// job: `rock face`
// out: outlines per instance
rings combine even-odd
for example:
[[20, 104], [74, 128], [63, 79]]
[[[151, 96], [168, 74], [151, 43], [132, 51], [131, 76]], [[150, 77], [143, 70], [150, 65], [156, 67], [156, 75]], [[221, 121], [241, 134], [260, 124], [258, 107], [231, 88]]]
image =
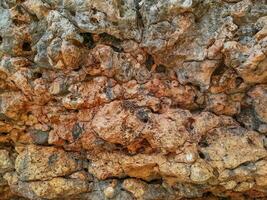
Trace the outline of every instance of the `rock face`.
[[135, 200], [220, 199], [267, 199], [267, 0], [0, 0], [0, 200], [92, 200]]

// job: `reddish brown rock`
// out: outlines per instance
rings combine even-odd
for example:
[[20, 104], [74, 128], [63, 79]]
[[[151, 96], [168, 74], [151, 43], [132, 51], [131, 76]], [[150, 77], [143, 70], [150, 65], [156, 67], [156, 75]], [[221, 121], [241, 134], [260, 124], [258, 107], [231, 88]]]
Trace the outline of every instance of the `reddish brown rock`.
[[267, 31], [267, 6], [265, 0], [119, 0], [90, 1], [74, 0], [1, 0], [0, 9], [0, 200], [24, 199], [37, 200], [72, 200], [105, 199], [118, 200], [237, 199], [265, 199], [267, 195], [267, 68]]

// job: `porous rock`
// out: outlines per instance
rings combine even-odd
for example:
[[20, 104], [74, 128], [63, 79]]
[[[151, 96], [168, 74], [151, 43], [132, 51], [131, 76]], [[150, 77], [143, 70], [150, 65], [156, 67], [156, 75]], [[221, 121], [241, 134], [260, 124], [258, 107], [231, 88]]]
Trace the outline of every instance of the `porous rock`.
[[0, 199], [61, 200], [115, 199], [122, 200], [230, 199], [267, 199], [267, 5], [265, 0], [16, 0], [0, 0]]

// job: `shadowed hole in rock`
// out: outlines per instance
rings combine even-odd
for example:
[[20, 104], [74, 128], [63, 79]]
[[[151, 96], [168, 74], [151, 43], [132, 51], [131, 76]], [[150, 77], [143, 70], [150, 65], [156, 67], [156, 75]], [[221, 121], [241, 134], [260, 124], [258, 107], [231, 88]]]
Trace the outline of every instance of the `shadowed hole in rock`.
[[118, 44], [122, 42], [122, 40], [118, 38], [117, 38], [114, 36], [107, 33], [102, 33], [98, 36], [100, 36], [102, 42], [106, 42], [109, 43], [107, 42], [113, 43], [111, 42], [116, 43]]
[[83, 44], [90, 49], [93, 49], [95, 47], [95, 43], [93, 39], [93, 37], [91, 33], [80, 33], [80, 34], [83, 38]]
[[12, 20], [13, 24], [15, 24], [17, 26], [23, 25], [25, 22], [18, 19], [14, 19]]
[[146, 183], [151, 184], [157, 184], [162, 185], [163, 183], [163, 179], [161, 178], [156, 178], [158, 179], [154, 179], [150, 181], [146, 181], [144, 180]]
[[219, 197], [219, 200], [231, 200], [231, 198], [227, 197]]
[[154, 64], [154, 60], [152, 56], [150, 55], [148, 55], [148, 56], [145, 63], [146, 67], [150, 72], [152, 68], [152, 67]]
[[239, 166], [245, 167], [249, 167], [255, 164], [252, 163], [254, 162], [248, 161], [243, 163]]
[[206, 157], [204, 153], [200, 151], [198, 151], [198, 154], [201, 159], [206, 159]]
[[[233, 119], [237, 122], [238, 122], [241, 127], [246, 128], [247, 128], [245, 124], [238, 118], [240, 116], [238, 115], [233, 115]], [[243, 111], [242, 108], [241, 111]]]
[[73, 10], [69, 10], [70, 14], [73, 16], [77, 15], [75, 14], [77, 13]]
[[75, 68], [73, 71], [77, 72], [81, 70], [82, 68], [82, 66], [78, 66], [80, 67]]
[[8, 135], [8, 132], [0, 132], [0, 136], [3, 136]]
[[138, 28], [140, 29], [144, 27], [143, 19], [141, 14], [140, 11], [140, 7], [139, 2], [140, 4], [141, 0], [134, 0], [136, 13], [136, 23]]
[[95, 77], [96, 79], [97, 75], [93, 75], [87, 74], [86, 75], [83, 81], [92, 81]]
[[31, 51], [31, 46], [30, 42], [25, 42], [27, 41], [23, 42], [22, 46], [22, 50], [25, 51]]
[[124, 148], [125, 147], [121, 144], [116, 143], [115, 145], [114, 143], [115, 149], [119, 150], [123, 150]]
[[161, 64], [159, 64], [156, 68], [156, 72], [159, 73], [166, 73], [167, 69], [165, 68], [167, 67]]
[[140, 138], [140, 142], [139, 140], [136, 144], [133, 145], [134, 149], [133, 147], [132, 151], [130, 151], [130, 154], [133, 155], [141, 153], [151, 153], [155, 152], [155, 148], [154, 150], [151, 145], [147, 139], [145, 138]]
[[97, 24], [98, 22], [98, 21], [95, 17], [91, 17], [90, 20], [92, 23]]
[[33, 79], [37, 79], [42, 77], [42, 73], [40, 72], [34, 72], [33, 75]]
[[74, 125], [72, 131], [72, 135], [74, 140], [78, 139], [82, 133], [83, 131], [83, 127], [79, 125], [81, 124], [77, 123], [75, 124]]
[[207, 143], [206, 139], [201, 139], [201, 141], [197, 144], [201, 147], [204, 148], [209, 146], [208, 141]]
[[27, 0], [18, 0], [15, 2], [20, 3], [22, 3], [26, 1]]
[[149, 114], [148, 116], [149, 110], [147, 109], [139, 109], [136, 114], [137, 118], [143, 122], [146, 123], [149, 121]]
[[188, 118], [188, 119], [185, 123], [184, 125], [187, 131], [191, 133], [193, 129], [194, 129], [193, 124], [195, 121], [196, 120], [192, 118]]
[[28, 115], [32, 115], [33, 114], [32, 111], [28, 111], [26, 114]]
[[54, 98], [52, 98], [51, 101], [52, 104], [57, 104], [58, 102], [58, 100]]
[[112, 49], [116, 52], [120, 52], [118, 53], [123, 52], [123, 49], [120, 47], [110, 46], [112, 47]]
[[214, 76], [223, 74], [227, 68], [224, 64], [221, 63], [218, 67], [214, 70], [212, 75]]
[[255, 145], [255, 144], [251, 138], [247, 138], [247, 141], [249, 145]]
[[190, 85], [196, 89], [196, 90], [201, 91], [201, 87], [198, 85], [188, 84]]
[[[219, 177], [220, 174], [217, 168], [214, 168], [213, 173], [213, 174], [215, 177]], [[210, 162], [210, 159], [209, 160]]]
[[2, 44], [3, 40], [2, 36], [0, 36], [0, 46]]
[[115, 52], [123, 52], [123, 49], [121, 45], [122, 41], [121, 39], [115, 37], [115, 36], [105, 33], [102, 33], [98, 36], [100, 36], [100, 43], [110, 46]]
[[97, 10], [96, 8], [92, 8], [93, 14], [94, 15], [96, 15], [98, 11]]
[[236, 87], [239, 87], [244, 81], [241, 77], [237, 77], [235, 80]]
[[209, 197], [213, 196], [212, 192], [205, 192], [202, 197]]
[[141, 153], [147, 154], [149, 153], [153, 153], [155, 152], [155, 148], [154, 150], [151, 145], [147, 139], [145, 138], [143, 138], [139, 137], [141, 138], [136, 138], [134, 142], [130, 143], [126, 148], [127, 148], [126, 150], [128, 155], [135, 155]]
[[189, 76], [188, 75], [184, 75], [184, 79], [189, 79]]

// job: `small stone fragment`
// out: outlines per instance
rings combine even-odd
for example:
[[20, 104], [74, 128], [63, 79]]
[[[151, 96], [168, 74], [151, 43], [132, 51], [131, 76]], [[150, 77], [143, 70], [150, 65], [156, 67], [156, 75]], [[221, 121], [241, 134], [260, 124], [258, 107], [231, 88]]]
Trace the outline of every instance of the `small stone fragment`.
[[110, 187], [110, 186], [106, 188], [105, 187], [104, 192], [105, 196], [109, 199], [113, 198], [114, 196], [115, 191], [114, 191], [113, 187]]
[[1, 149], [0, 152], [0, 173], [4, 173], [10, 171], [12, 171], [14, 168], [14, 164], [11, 158], [11, 156], [9, 152], [7, 150]]

